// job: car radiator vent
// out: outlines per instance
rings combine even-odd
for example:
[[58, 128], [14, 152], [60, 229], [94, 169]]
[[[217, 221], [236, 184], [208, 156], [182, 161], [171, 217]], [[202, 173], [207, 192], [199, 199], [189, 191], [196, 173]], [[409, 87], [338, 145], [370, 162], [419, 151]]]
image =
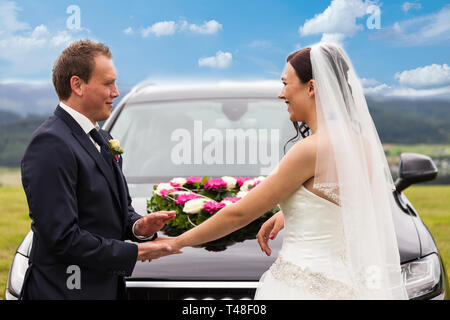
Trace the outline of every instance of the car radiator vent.
[[127, 281], [127, 298], [133, 300], [252, 300], [255, 294], [258, 282], [200, 282], [189, 282], [185, 281], [175, 282], [161, 282], [139, 281]]

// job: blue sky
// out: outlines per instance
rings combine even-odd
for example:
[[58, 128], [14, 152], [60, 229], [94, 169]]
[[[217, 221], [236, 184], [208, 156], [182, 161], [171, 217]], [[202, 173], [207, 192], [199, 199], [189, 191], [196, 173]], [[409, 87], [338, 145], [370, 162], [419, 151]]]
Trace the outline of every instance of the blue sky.
[[[0, 84], [17, 81], [30, 82], [50, 82], [53, 62], [67, 44], [77, 39], [88, 38], [106, 43], [112, 50], [119, 78], [117, 85], [131, 87], [146, 79], [155, 82], [185, 81], [279, 79], [288, 54], [300, 48], [324, 40], [338, 41], [348, 53], [368, 94], [400, 96], [450, 96], [450, 4], [446, 1], [366, 1], [358, 0], [274, 1], [234, 0], [146, 1], [142, 0], [124, 1], [72, 1], [0, 0]], [[78, 26], [74, 10], [67, 14], [67, 9], [74, 4], [80, 12]], [[374, 28], [368, 29], [368, 19]]]

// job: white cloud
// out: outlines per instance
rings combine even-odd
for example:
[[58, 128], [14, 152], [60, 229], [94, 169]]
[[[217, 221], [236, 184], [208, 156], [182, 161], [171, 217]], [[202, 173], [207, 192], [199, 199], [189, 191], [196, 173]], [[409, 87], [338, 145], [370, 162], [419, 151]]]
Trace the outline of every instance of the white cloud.
[[386, 94], [386, 96], [396, 97], [411, 98], [415, 98], [434, 97], [432, 98], [441, 97], [445, 97], [450, 98], [450, 86], [440, 88], [421, 89], [409, 88], [405, 87], [395, 88]]
[[335, 43], [342, 46], [343, 44], [344, 38], [345, 40], [346, 35], [341, 33], [324, 33], [323, 32], [322, 37], [320, 42], [333, 43]]
[[13, 35], [0, 38], [0, 57], [6, 60], [15, 61], [23, 57], [28, 56], [31, 54], [36, 54], [35, 50], [44, 49], [48, 50], [48, 46], [53, 47], [63, 47], [69, 44], [73, 40], [70, 34], [65, 31], [61, 31], [53, 34], [49, 32], [45, 25], [39, 25], [31, 33], [20, 35]]
[[[158, 22], [148, 27], [141, 29], [141, 34], [143, 38], [147, 37], [151, 34], [159, 37], [172, 35], [179, 31], [183, 31], [188, 30], [193, 33], [204, 34], [214, 34], [220, 31], [223, 27], [220, 23], [215, 20], [205, 21], [203, 25], [189, 24], [186, 20], [182, 20], [178, 22], [172, 21], [164, 21]], [[124, 30], [124, 34], [132, 34], [132, 28], [130, 27]]]
[[402, 85], [414, 87], [422, 87], [437, 86], [444, 85], [450, 83], [450, 67], [446, 64], [440, 65], [436, 64], [432, 64], [427, 66], [421, 67], [415, 69], [402, 71], [395, 74], [394, 78]]
[[130, 35], [134, 33], [133, 29], [131, 28], [133, 27], [129, 27], [123, 30], [124, 35], [125, 34]]
[[355, 33], [364, 29], [363, 25], [357, 23], [356, 19], [367, 15], [367, 10], [374, 3], [369, 1], [355, 0], [333, 0], [331, 3], [322, 13], [316, 14], [313, 18], [308, 20], [299, 29], [300, 36], [305, 36], [317, 34], [322, 34], [322, 40], [332, 40], [335, 42], [341, 42], [347, 37], [352, 37]]
[[426, 98], [441, 98], [450, 99], [450, 86], [441, 87], [437, 88], [413, 88], [406, 86], [390, 86], [384, 83], [373, 87], [364, 88], [364, 93], [369, 96], [382, 97], [407, 98], [407, 99]]
[[176, 23], [173, 21], [162, 21], [156, 23], [149, 27], [142, 29], [141, 33], [144, 38], [150, 36], [148, 35], [153, 34], [157, 36], [157, 37], [171, 35], [175, 33], [176, 29]]
[[264, 49], [272, 47], [272, 43], [270, 41], [262, 40], [253, 40], [248, 46], [252, 48], [262, 48]]
[[381, 83], [378, 81], [374, 79], [361, 78], [359, 79], [363, 87], [368, 87], [379, 86]]
[[215, 56], [211, 57], [201, 58], [198, 61], [198, 65], [201, 67], [222, 68], [225, 68], [230, 66], [232, 62], [232, 54], [227, 52], [218, 51]]
[[406, 2], [404, 4], [403, 2], [402, 8], [403, 12], [408, 13], [409, 10], [413, 9], [417, 9], [417, 10], [422, 8], [421, 4], [420, 3], [416, 3]]
[[193, 32], [195, 33], [206, 34], [214, 34], [221, 30], [222, 29], [222, 25], [215, 20], [211, 20], [209, 21], [205, 21], [203, 25], [202, 26], [198, 26], [194, 24], [189, 25], [189, 29]]
[[42, 24], [32, 27], [26, 22], [20, 21], [19, 16], [21, 10], [13, 1], [0, 1], [0, 59], [6, 61], [0, 67], [0, 73], [3, 78], [14, 76], [19, 77], [23, 75], [29, 76], [35, 73], [46, 71], [51, 72], [51, 67], [61, 50], [74, 40], [73, 33], [66, 30], [54, 31], [50, 30], [46, 25]]
[[370, 95], [382, 95], [386, 94], [391, 87], [383, 83], [384, 84], [380, 84], [373, 87], [370, 87], [364, 88], [364, 93]]
[[63, 31], [58, 31], [55, 35], [51, 37], [49, 42], [55, 47], [63, 48], [65, 47], [74, 40], [70, 34], [66, 31], [65, 30]]
[[7, 1], [2, 1], [0, 4], [0, 29], [4, 32], [13, 32], [18, 31], [25, 30], [30, 28], [28, 24], [24, 22], [18, 21], [17, 16], [18, 12], [22, 10], [15, 2]]
[[393, 42], [393, 44], [400, 46], [418, 46], [440, 44], [450, 40], [450, 5], [447, 5], [438, 12], [431, 14], [399, 22], [395, 22], [392, 26], [374, 34], [369, 36], [371, 39], [382, 38]]

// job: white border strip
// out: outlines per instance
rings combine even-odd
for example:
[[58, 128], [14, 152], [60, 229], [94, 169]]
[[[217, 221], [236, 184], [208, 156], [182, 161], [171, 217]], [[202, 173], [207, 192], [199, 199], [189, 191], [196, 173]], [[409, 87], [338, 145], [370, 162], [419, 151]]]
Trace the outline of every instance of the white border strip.
[[216, 282], [210, 281], [206, 282], [180, 281], [176, 282], [164, 281], [126, 281], [126, 287], [129, 288], [232, 288], [255, 289], [259, 287], [259, 282], [242, 282], [238, 281], [234, 282]]

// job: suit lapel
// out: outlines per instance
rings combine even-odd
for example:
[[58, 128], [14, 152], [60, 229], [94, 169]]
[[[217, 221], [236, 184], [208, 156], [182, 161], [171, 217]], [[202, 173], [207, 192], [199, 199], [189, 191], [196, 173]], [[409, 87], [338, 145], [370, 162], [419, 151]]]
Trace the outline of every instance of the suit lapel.
[[[126, 213], [128, 209], [128, 192], [126, 182], [124, 179], [120, 165], [115, 159], [112, 159], [112, 164], [115, 175], [117, 180], [117, 184], [119, 191], [120, 198], [122, 202], [122, 208], [126, 209], [123, 216], [124, 218], [124, 226], [128, 225], [127, 224], [125, 220], [127, 218], [127, 214]], [[109, 138], [108, 133], [102, 130], [99, 130], [99, 132], [103, 137], [106, 141], [109, 141], [110, 137]]]
[[107, 181], [110, 188], [120, 208], [122, 209], [121, 201], [119, 196], [117, 183], [116, 183], [114, 178], [115, 174], [111, 166], [107, 164], [100, 153], [96, 148], [88, 136], [78, 124], [65, 110], [58, 106], [54, 113], [58, 117], [64, 121], [69, 127], [72, 131], [73, 136], [77, 139], [80, 144], [93, 159], [103, 175]]

